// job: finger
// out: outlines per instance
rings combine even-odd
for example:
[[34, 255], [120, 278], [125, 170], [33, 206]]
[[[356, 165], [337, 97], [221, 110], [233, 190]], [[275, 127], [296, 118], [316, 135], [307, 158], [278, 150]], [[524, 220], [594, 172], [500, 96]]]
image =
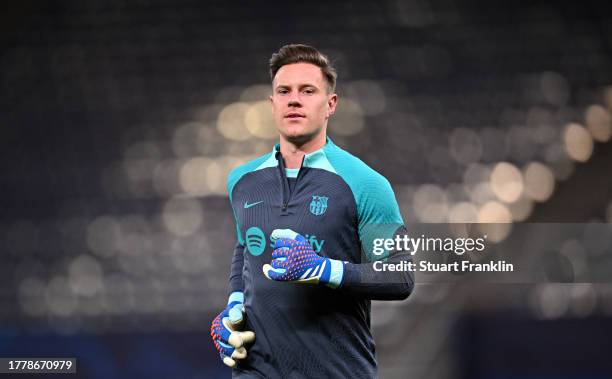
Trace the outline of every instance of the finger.
[[222, 361], [225, 365], [231, 368], [235, 367], [236, 365], [236, 361], [233, 359], [229, 357], [222, 354], [220, 354]]
[[229, 337], [227, 341], [228, 341], [229, 344], [235, 348], [239, 348], [243, 346], [244, 343], [239, 332], [233, 332]]
[[220, 337], [221, 341], [226, 342], [227, 342], [233, 330], [230, 322], [229, 317], [225, 317], [221, 320], [223, 327], [221, 328], [217, 328], [217, 333]]
[[282, 268], [282, 272], [285, 272], [288, 267], [288, 263], [286, 260], [278, 259], [273, 259], [270, 263], [271, 266], [275, 269], [279, 270], [280, 273]]
[[271, 234], [271, 238], [272, 240], [285, 239], [295, 239], [295, 238], [298, 234], [298, 233], [290, 229], [274, 229]]
[[305, 242], [307, 241], [305, 237], [300, 234], [293, 231], [294, 230], [286, 229], [279, 229], [275, 230], [278, 231], [276, 239], [273, 232], [271, 236], [272, 240], [276, 242], [276, 241], [284, 239], [288, 240], [292, 240], [300, 242]]
[[215, 344], [219, 352], [225, 356], [232, 357], [235, 351], [234, 347], [220, 340], [216, 340], [216, 344]]
[[231, 358], [235, 360], [238, 359], [243, 359], [247, 357], [247, 351], [244, 347], [240, 347], [235, 349], [231, 356]]
[[229, 327], [229, 321], [228, 317], [221, 318], [217, 317], [213, 322], [211, 326], [211, 334], [214, 340], [218, 340], [221, 341], [226, 342], [229, 337], [231, 333], [231, 329]]
[[244, 344], [249, 344], [254, 342], [255, 340], [255, 333], [251, 331], [242, 331], [244, 332], [239, 332], [242, 340]]
[[[220, 352], [220, 356], [224, 364], [229, 367], [233, 367], [237, 364], [237, 360], [241, 359], [245, 359], [247, 356], [247, 350], [243, 347], [238, 348], [236, 349], [228, 346], [224, 344], [220, 343], [222, 347]], [[249, 332], [253, 334], [254, 339], [254, 332]]]
[[287, 270], [281, 269], [277, 269], [273, 267], [269, 264], [264, 264], [262, 268], [264, 274], [268, 279], [277, 281], [282, 280], [282, 277], [286, 271]]
[[255, 338], [255, 336], [254, 332], [250, 331], [246, 331], [242, 332], [233, 332], [230, 336], [227, 342], [235, 348], [239, 348], [244, 346], [245, 344], [253, 342]]
[[292, 239], [284, 238], [280, 238], [275, 241], [274, 245], [274, 249], [277, 250], [284, 248], [291, 248], [295, 246], [297, 242], [296, 240]]
[[289, 252], [290, 252], [288, 247], [281, 247], [274, 250], [273, 250], [272, 254], [272, 258], [285, 259], [288, 257]]
[[244, 319], [244, 305], [242, 304], [238, 304], [230, 308], [230, 309], [228, 313], [229, 319], [231, 325], [234, 330], [238, 330], [236, 328], [240, 326], [240, 325]]

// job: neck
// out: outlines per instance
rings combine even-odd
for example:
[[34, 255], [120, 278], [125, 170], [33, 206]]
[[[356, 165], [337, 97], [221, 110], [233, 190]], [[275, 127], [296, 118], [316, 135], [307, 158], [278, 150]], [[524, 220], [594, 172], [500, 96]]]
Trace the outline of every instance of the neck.
[[293, 169], [302, 167], [301, 166], [304, 155], [308, 154], [323, 148], [326, 142], [326, 133], [322, 132], [313, 138], [302, 143], [297, 143], [286, 140], [281, 135], [280, 142], [280, 151], [285, 163], [285, 167]]

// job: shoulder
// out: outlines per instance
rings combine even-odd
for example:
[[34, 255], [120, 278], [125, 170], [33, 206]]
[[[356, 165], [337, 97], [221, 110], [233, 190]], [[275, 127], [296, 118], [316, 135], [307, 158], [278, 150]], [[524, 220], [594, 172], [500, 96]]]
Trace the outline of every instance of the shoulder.
[[326, 156], [334, 170], [349, 186], [354, 193], [360, 192], [368, 188], [386, 190], [391, 188], [389, 181], [382, 175], [373, 169], [357, 157], [330, 142], [326, 145], [325, 152]]
[[358, 215], [361, 223], [377, 223], [401, 224], [403, 223], [392, 187], [387, 179], [358, 158], [333, 144], [326, 145], [325, 152], [328, 160], [335, 171], [348, 185], [352, 192], [356, 203]]
[[232, 193], [235, 186], [240, 180], [243, 176], [251, 172], [267, 167], [271, 167], [276, 166], [277, 162], [275, 157], [273, 153], [268, 153], [247, 162], [231, 170], [227, 178], [227, 190], [231, 200]]

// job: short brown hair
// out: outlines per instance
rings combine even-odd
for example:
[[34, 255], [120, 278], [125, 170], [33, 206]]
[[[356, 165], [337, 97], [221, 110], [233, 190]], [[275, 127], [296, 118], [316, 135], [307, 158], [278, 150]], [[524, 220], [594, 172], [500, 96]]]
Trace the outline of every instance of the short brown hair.
[[280, 48], [278, 52], [273, 53], [269, 63], [271, 80], [274, 80], [275, 76], [280, 68], [285, 65], [304, 62], [318, 66], [321, 70], [324, 77], [328, 85], [329, 92], [333, 93], [335, 90], [337, 75], [336, 69], [332, 65], [327, 57], [315, 48], [311, 46], [303, 44], [289, 44]]

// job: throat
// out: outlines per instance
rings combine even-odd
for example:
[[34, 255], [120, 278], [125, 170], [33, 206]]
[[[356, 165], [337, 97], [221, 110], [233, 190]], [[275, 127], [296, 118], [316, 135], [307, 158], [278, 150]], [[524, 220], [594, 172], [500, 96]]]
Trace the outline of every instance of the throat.
[[287, 154], [288, 156], [283, 155], [283, 156], [285, 163], [285, 167], [288, 169], [297, 169], [301, 168], [302, 162], [303, 159], [305, 154], [301, 152], [294, 154]]

